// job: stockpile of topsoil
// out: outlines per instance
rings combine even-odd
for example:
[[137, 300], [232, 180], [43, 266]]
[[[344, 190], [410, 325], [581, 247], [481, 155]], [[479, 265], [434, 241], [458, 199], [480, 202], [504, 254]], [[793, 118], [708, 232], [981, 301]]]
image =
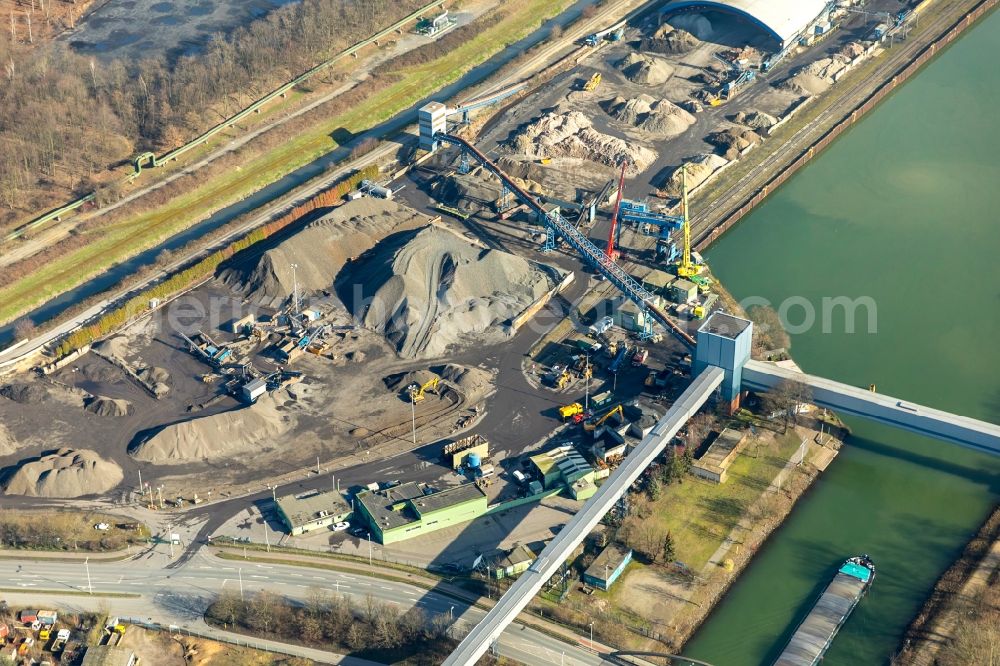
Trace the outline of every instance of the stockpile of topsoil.
[[5, 494], [58, 498], [71, 498], [105, 493], [123, 481], [123, 472], [117, 464], [102, 458], [90, 450], [76, 450], [65, 448], [33, 460], [23, 461], [7, 479], [4, 488]]
[[273, 449], [277, 446], [276, 438], [289, 430], [294, 424], [291, 417], [279, 410], [277, 401], [288, 395], [283, 392], [263, 396], [252, 405], [231, 411], [194, 419], [171, 425], [133, 447], [130, 453], [137, 460], [164, 465], [180, 464], [203, 461], [217, 461], [230, 458], [242, 458], [248, 455]]
[[[241, 266], [223, 271], [220, 276], [227, 285], [251, 298], [260, 300], [283, 299], [291, 295], [295, 279], [302, 294], [333, 288], [335, 278], [345, 264], [366, 251], [390, 233], [424, 223], [426, 218], [414, 211], [388, 200], [361, 198], [347, 203], [267, 251], [250, 267]], [[291, 264], [297, 264], [294, 277]]]
[[352, 298], [348, 306], [365, 326], [384, 335], [403, 357], [440, 355], [453, 344], [498, 341], [507, 335], [503, 325], [554, 286], [550, 273], [520, 257], [496, 250], [486, 250], [443, 228], [428, 226], [416, 231], [403, 232], [386, 239], [348, 269], [344, 283], [360, 286], [364, 297], [359, 301]]
[[99, 416], [121, 417], [126, 416], [132, 413], [132, 405], [129, 401], [122, 399], [114, 399], [102, 396], [95, 396], [86, 402], [85, 409], [89, 412]]

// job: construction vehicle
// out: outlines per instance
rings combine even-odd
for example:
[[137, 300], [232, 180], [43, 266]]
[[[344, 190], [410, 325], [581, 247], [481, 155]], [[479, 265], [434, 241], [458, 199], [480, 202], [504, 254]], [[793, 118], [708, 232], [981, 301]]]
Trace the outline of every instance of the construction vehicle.
[[606, 256], [612, 261], [616, 260], [619, 254], [616, 248], [616, 244], [619, 239], [618, 235], [620, 232], [618, 222], [623, 194], [626, 171], [628, 164], [627, 159], [623, 158], [621, 162], [621, 170], [615, 204], [613, 209], [608, 240], [605, 252]]
[[628, 344], [623, 344], [609, 367], [609, 371], [613, 374], [616, 374], [622, 370], [630, 350]]
[[43, 626], [39, 631], [39, 636], [38, 634], [39, 641], [45, 642], [48, 641], [51, 636], [51, 631], [52, 631], [51, 627]]
[[411, 401], [414, 403], [420, 402], [425, 399], [425, 393], [429, 391], [432, 392], [438, 392], [440, 377], [434, 377], [421, 385], [414, 383], [408, 386], [406, 391]]
[[600, 72], [596, 72], [582, 85], [582, 90], [588, 92], [593, 92], [598, 88], [602, 81], [602, 75]]
[[557, 377], [554, 382], [555, 388], [560, 390], [566, 387], [572, 379], [572, 375], [568, 369], [564, 369]]
[[617, 355], [619, 348], [620, 344], [617, 340], [613, 340], [608, 343], [606, 350], [608, 357], [613, 359]]
[[583, 413], [584, 411], [583, 405], [579, 403], [573, 403], [559, 407], [559, 413], [561, 418], [565, 421]]
[[[552, 159], [551, 158], [546, 156], [539, 159], [539, 164], [543, 165], [547, 165], [551, 163]], [[596, 74], [595, 76], [600, 77], [600, 74]]]
[[601, 417], [599, 419], [590, 421], [584, 423], [584, 430], [590, 432], [594, 431], [610, 418], [615, 415], [623, 419], [623, 407], [619, 404]]
[[587, 46], [596, 47], [607, 37], [610, 41], [620, 41], [624, 35], [624, 29], [627, 22], [623, 20], [604, 30], [592, 34], [586, 37], [584, 41]]
[[632, 358], [632, 365], [635, 367], [640, 367], [644, 365], [648, 356], [648, 350], [644, 349], [637, 349], [635, 353]]
[[706, 308], [702, 305], [696, 305], [692, 310], [692, 315], [697, 319], [704, 319], [706, 315]]
[[682, 173], [682, 196], [683, 240], [681, 258], [680, 262], [677, 266], [676, 272], [679, 277], [688, 278], [699, 275], [704, 267], [692, 262], [692, 255], [688, 198], [688, 193], [686, 181], [687, 168], [687, 164], [682, 164], [681, 167]]

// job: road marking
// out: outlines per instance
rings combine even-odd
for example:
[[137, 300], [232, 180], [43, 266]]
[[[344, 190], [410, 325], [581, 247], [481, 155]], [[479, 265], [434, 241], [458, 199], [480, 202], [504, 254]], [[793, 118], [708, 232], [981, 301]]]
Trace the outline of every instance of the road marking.
[[258, 575], [252, 574], [248, 577], [260, 579], [266, 579], [267, 577], [262, 575]]

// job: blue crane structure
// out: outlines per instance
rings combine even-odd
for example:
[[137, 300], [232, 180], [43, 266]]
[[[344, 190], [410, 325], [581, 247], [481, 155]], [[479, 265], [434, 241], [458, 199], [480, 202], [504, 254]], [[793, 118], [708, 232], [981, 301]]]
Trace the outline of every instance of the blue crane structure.
[[527, 81], [522, 81], [483, 95], [477, 98], [463, 102], [456, 107], [448, 110], [447, 115], [450, 116], [461, 114], [463, 124], [469, 124], [469, 114], [473, 111], [498, 103], [522, 91], [527, 88]]
[[462, 151], [464, 159], [472, 158], [490, 173], [500, 180], [504, 195], [513, 196], [534, 212], [547, 231], [545, 248], [554, 249], [557, 238], [563, 239], [580, 254], [581, 258], [600, 272], [630, 300], [637, 304], [646, 315], [644, 329], [640, 337], [647, 339], [653, 336], [652, 321], [658, 322], [677, 337], [686, 345], [693, 348], [696, 344], [695, 338], [675, 322], [657, 305], [657, 298], [577, 229], [576, 225], [563, 218], [557, 208], [546, 210], [535, 198], [516, 183], [485, 155], [465, 139], [443, 132], [436, 132], [433, 136], [433, 141], [455, 145]]

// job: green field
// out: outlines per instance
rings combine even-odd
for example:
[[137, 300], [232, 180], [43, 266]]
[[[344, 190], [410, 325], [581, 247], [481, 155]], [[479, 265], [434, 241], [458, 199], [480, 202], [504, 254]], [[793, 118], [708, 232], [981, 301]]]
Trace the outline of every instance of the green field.
[[649, 519], [657, 522], [659, 527], [670, 530], [674, 540], [677, 558], [696, 571], [700, 570], [749, 508], [761, 495], [799, 447], [801, 439], [792, 431], [775, 439], [762, 441], [758, 451], [751, 441], [729, 468], [726, 484], [716, 484], [690, 477], [681, 484], [666, 487]]
[[399, 79], [345, 113], [325, 119], [289, 142], [228, 172], [203, 183], [165, 205], [115, 224], [82, 232], [92, 240], [87, 245], [54, 260], [30, 275], [0, 289], [0, 322], [7, 322], [98, 274], [119, 262], [161, 242], [225, 206], [236, 202], [337, 147], [333, 136], [344, 130], [358, 134], [392, 117], [460, 77], [466, 72], [530, 33], [544, 21], [558, 14], [570, 4], [569, 0], [522, 0], [503, 4], [508, 16], [502, 21], [482, 31], [460, 47], [433, 61], [399, 70]]

